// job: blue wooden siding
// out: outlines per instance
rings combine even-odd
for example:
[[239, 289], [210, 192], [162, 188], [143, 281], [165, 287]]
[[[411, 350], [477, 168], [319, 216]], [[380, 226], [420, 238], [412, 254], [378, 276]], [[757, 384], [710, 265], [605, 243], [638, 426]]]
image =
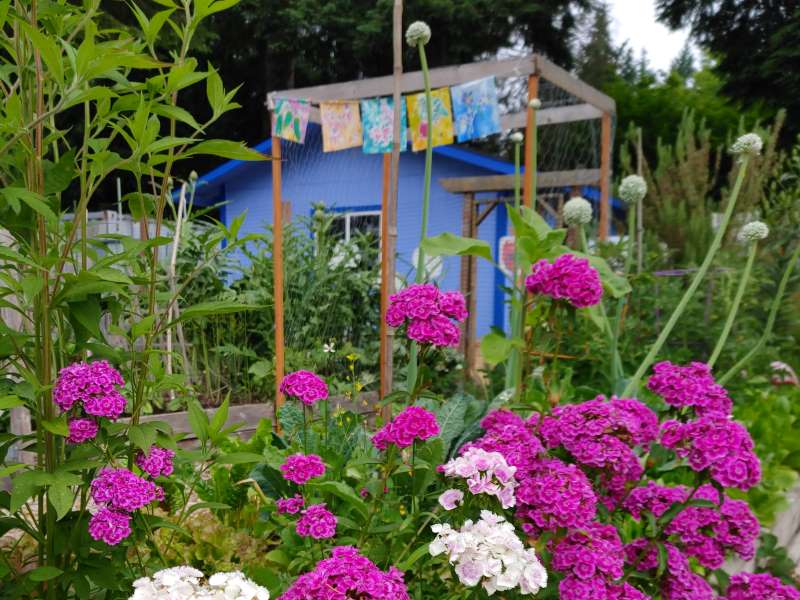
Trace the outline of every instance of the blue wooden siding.
[[[329, 207], [373, 207], [381, 203], [382, 155], [365, 155], [360, 148], [323, 154], [318, 127], [310, 127], [306, 143], [302, 145], [283, 142], [282, 192], [284, 201], [290, 201], [292, 215], [309, 215], [313, 203], [322, 202]], [[248, 211], [241, 233], [259, 232], [272, 222], [271, 166], [269, 162], [244, 164], [224, 178], [225, 215], [228, 220]], [[398, 275], [412, 274], [411, 255], [419, 240], [421, 204], [424, 170], [424, 153], [401, 153], [399, 176], [398, 211]], [[434, 156], [429, 227], [429, 236], [449, 231], [461, 235], [462, 196], [445, 191], [437, 181], [442, 178], [485, 175], [497, 172], [468, 164], [438, 153]], [[502, 326], [502, 297], [494, 293], [503, 275], [498, 276], [494, 267], [484, 261], [479, 261], [477, 293], [477, 335], [485, 335], [492, 325]], [[498, 235], [505, 234], [505, 220], [499, 208], [480, 224], [478, 235], [496, 250]], [[444, 273], [439, 282], [442, 289], [459, 289], [460, 258], [450, 257], [444, 260]]]

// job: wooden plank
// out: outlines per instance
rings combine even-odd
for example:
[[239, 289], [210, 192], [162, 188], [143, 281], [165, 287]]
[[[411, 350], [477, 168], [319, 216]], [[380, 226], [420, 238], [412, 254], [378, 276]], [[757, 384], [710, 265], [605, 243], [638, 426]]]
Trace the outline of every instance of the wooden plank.
[[[514, 177], [512, 173], [507, 175], [498, 175], [440, 179], [439, 182], [448, 192], [457, 193], [499, 191], [509, 191], [514, 189]], [[600, 169], [582, 169], [580, 170], [540, 172], [537, 175], [537, 188], [545, 188], [578, 185], [588, 185], [597, 184], [600, 179]]]
[[[431, 69], [430, 74], [432, 88], [456, 85], [490, 76], [505, 77], [527, 76], [534, 73], [536, 68], [533, 55], [520, 58], [477, 62]], [[268, 107], [273, 108], [275, 98], [304, 98], [316, 102], [328, 100], [349, 100], [389, 95], [393, 93], [393, 75], [357, 80], [340, 83], [277, 91], [268, 94]], [[421, 70], [403, 73], [400, 78], [400, 93], [414, 92], [424, 89]]]
[[610, 188], [611, 151], [611, 113], [605, 113], [602, 118], [601, 123], [601, 156], [600, 179], [600, 212], [598, 234], [599, 239], [604, 241], [608, 238], [610, 226], [610, 208], [609, 204]]
[[537, 69], [541, 76], [562, 89], [606, 112], [616, 113], [616, 102], [610, 97], [584, 82], [541, 55], [536, 54], [535, 58]]

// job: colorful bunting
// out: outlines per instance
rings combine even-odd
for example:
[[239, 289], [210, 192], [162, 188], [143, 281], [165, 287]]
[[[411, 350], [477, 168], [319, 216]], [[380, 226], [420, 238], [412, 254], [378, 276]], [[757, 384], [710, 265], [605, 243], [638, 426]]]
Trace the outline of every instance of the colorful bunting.
[[358, 101], [344, 101], [340, 102], [320, 102], [320, 109], [323, 144], [323, 151], [328, 152], [360, 146], [362, 142], [362, 132]]
[[[392, 151], [394, 113], [393, 108], [393, 99], [389, 97], [363, 100], [360, 102], [363, 133], [363, 153], [386, 153]], [[405, 151], [407, 144], [407, 116], [405, 102], [401, 102], [401, 123], [400, 150]]]
[[[432, 146], [451, 144], [454, 140], [453, 124], [450, 98], [450, 93], [448, 88], [440, 88], [432, 91], [432, 107], [433, 111], [432, 126]], [[412, 139], [412, 149], [416, 151], [426, 149], [427, 143], [428, 122], [427, 124], [425, 93], [420, 93], [407, 96], [408, 110]]]
[[304, 143], [311, 107], [309, 101], [305, 100], [291, 99], [277, 99], [275, 102], [274, 115], [275, 117], [273, 129], [273, 135], [288, 140], [300, 143]]
[[458, 142], [463, 142], [501, 132], [500, 118], [496, 87], [494, 77], [488, 77], [483, 79], [452, 87], [451, 89], [455, 130]]

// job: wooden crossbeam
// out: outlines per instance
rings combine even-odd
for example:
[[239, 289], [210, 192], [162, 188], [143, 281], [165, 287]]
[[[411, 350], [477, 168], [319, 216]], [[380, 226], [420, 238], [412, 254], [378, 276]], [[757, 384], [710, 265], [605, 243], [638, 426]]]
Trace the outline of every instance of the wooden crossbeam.
[[[433, 88], [457, 85], [491, 76], [500, 78], [511, 77], [524, 77], [537, 74], [602, 112], [615, 112], [615, 103], [613, 99], [579, 79], [539, 54], [524, 57], [471, 63], [430, 69], [430, 80]], [[346, 82], [271, 92], [268, 96], [268, 105], [270, 109], [274, 106], [274, 100], [279, 98], [309, 99], [313, 104], [322, 101], [353, 100], [391, 95], [393, 90], [393, 76], [383, 76]], [[400, 79], [400, 90], [403, 94], [423, 90], [422, 71], [405, 72]], [[536, 117], [540, 122], [544, 120], [542, 113], [573, 107], [558, 107], [558, 109], [545, 109]], [[319, 120], [319, 114], [312, 111], [312, 120]], [[552, 115], [570, 115], [568, 111]]]
[[[514, 189], [514, 177], [511, 173], [507, 175], [497, 175], [451, 178], [443, 178], [438, 181], [448, 192], [457, 193], [501, 191], [509, 191]], [[577, 170], [541, 172], [537, 174], [537, 188], [546, 188], [597, 184], [601, 178], [600, 169], [581, 169]]]

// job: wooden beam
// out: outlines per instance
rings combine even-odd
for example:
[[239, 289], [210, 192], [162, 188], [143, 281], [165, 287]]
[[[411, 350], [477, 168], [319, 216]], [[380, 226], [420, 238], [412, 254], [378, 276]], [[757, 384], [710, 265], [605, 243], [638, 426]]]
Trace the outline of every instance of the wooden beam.
[[[447, 192], [455, 193], [499, 191], [509, 191], [514, 189], [514, 177], [512, 173], [507, 175], [498, 175], [452, 178], [443, 178], [438, 181]], [[565, 187], [575, 185], [596, 185], [600, 179], [600, 169], [583, 169], [581, 170], [559, 171], [541, 172], [537, 174], [537, 188]]]
[[275, 351], [275, 426], [279, 428], [277, 414], [285, 399], [280, 391], [280, 385], [284, 375], [285, 358], [284, 315], [283, 231], [283, 207], [281, 199], [282, 186], [281, 177], [282, 172], [281, 157], [281, 140], [273, 134], [271, 147], [272, 151], [272, 159], [273, 233], [273, 288], [275, 331], [274, 335]]
[[610, 225], [610, 213], [609, 200], [610, 192], [611, 146], [611, 113], [605, 113], [601, 120], [601, 151], [600, 182], [600, 211], [598, 235], [599, 239], [603, 241], [608, 238]]
[[541, 55], [536, 54], [534, 58], [536, 63], [536, 71], [543, 77], [560, 88], [606, 112], [616, 113], [616, 105], [614, 99], [601, 92], [573, 75]]
[[[469, 63], [453, 66], [435, 68], [430, 70], [430, 81], [433, 88], [456, 85], [490, 76], [501, 77], [527, 76], [535, 72], [536, 67], [533, 55], [520, 58]], [[393, 91], [393, 76], [383, 76], [340, 83], [291, 89], [273, 92], [268, 95], [270, 109], [275, 98], [304, 98], [316, 102], [330, 100], [350, 100], [390, 95]], [[402, 74], [400, 78], [400, 92], [405, 93], [423, 90], [422, 71], [414, 71]]]

